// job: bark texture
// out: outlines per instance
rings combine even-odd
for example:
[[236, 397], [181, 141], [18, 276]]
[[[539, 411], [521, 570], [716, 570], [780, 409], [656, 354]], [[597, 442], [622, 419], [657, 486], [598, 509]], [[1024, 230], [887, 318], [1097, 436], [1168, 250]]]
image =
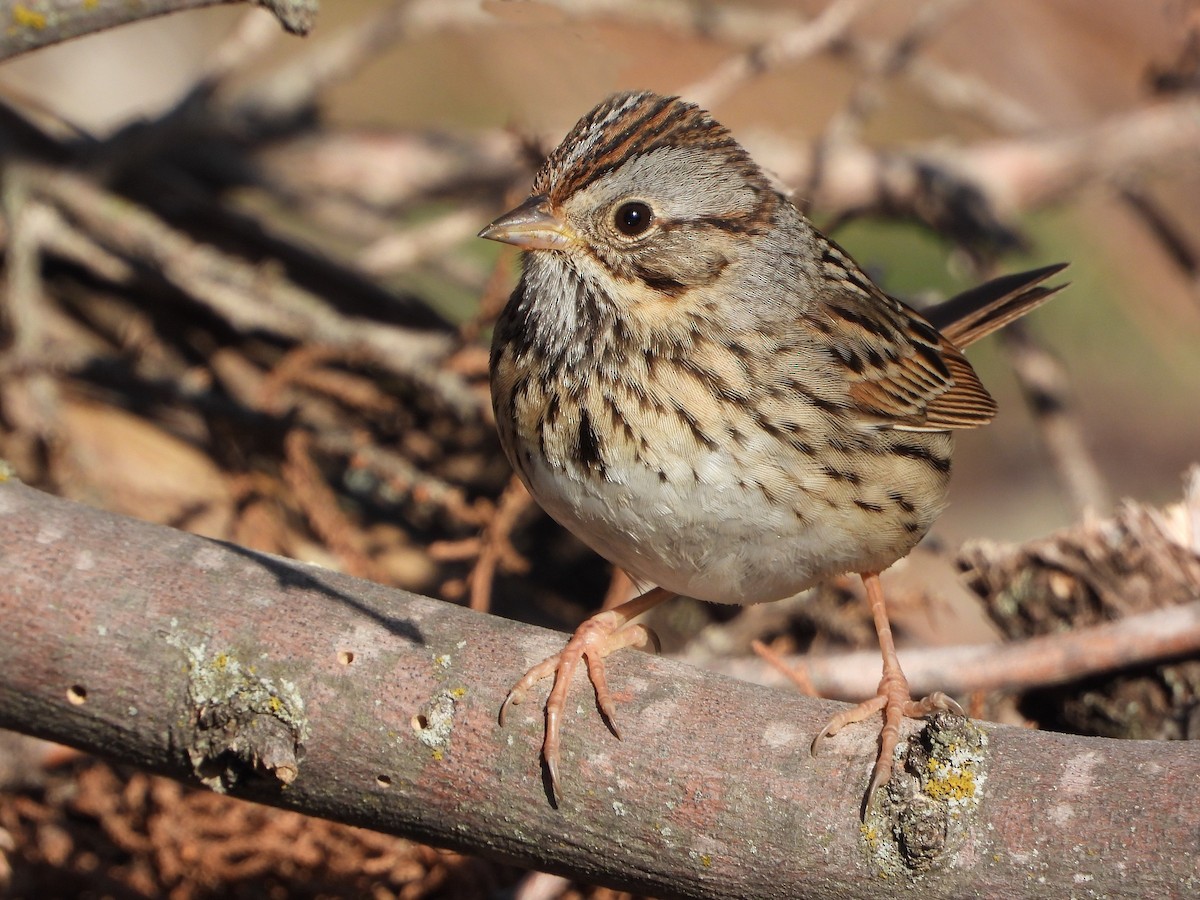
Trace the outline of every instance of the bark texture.
[[531, 702], [502, 730], [494, 720], [504, 692], [526, 666], [561, 646], [561, 636], [360, 580], [56, 499], [11, 480], [0, 485], [0, 618], [7, 633], [0, 643], [0, 724], [248, 798], [659, 896], [708, 897], [1028, 896], [1033, 897], [1193, 896], [1199, 885], [1200, 751], [1196, 745], [1085, 738], [974, 724], [946, 716], [906, 743], [903, 770], [860, 826], [859, 806], [874, 752], [874, 731], [853, 727], [810, 758], [808, 745], [835, 705], [749, 685], [642, 653], [620, 653], [610, 663], [624, 741], [606, 732], [582, 681], [564, 733], [564, 802], [552, 808], [539, 766], [540, 709]]

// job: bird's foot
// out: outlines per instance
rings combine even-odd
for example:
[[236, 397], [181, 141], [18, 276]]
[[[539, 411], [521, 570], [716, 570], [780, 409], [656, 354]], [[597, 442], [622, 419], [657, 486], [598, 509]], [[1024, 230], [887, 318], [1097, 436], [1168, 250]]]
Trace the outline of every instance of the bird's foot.
[[521, 702], [529, 690], [541, 680], [553, 676], [554, 683], [545, 707], [545, 731], [541, 752], [549, 775], [551, 791], [556, 799], [559, 795], [559, 754], [562, 718], [574, 673], [582, 659], [595, 691], [597, 704], [609, 728], [619, 740], [621, 736], [615, 721], [615, 707], [607, 680], [604, 660], [609, 654], [626, 647], [644, 648], [648, 646], [658, 649], [658, 639], [648, 627], [628, 621], [668, 596], [656, 597], [647, 605], [647, 594], [628, 603], [593, 616], [579, 626], [563, 650], [529, 669], [510, 691], [501, 707], [499, 718], [502, 726], [508, 708]]
[[875, 795], [876, 790], [890, 781], [895, 750], [899, 742], [901, 721], [905, 718], [922, 718], [936, 711], [949, 711], [959, 715], [965, 715], [958, 703], [942, 692], [935, 692], [918, 701], [912, 698], [907, 680], [897, 665], [896, 668], [884, 672], [876, 696], [834, 716], [813, 741], [812, 752], [816, 753], [819, 746], [826, 738], [835, 735], [847, 725], [863, 721], [882, 710], [884, 714], [884, 722], [879, 739], [880, 748], [867, 793], [868, 804]]

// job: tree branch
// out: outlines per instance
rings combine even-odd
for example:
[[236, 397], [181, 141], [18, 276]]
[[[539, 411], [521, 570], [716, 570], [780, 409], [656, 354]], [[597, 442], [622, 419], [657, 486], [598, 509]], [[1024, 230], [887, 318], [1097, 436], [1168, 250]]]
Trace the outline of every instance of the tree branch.
[[1200, 876], [1200, 863], [1190, 852], [1162, 853], [1162, 847], [1186, 847], [1200, 828], [1200, 807], [1191, 801], [1200, 761], [1191, 745], [1090, 739], [990, 726], [984, 731], [948, 716], [907, 746], [907, 768], [863, 830], [858, 827], [858, 806], [874, 753], [874, 731], [853, 728], [813, 760], [807, 744], [833, 710], [829, 703], [756, 688], [664, 659], [628, 652], [612, 659], [612, 681], [621, 694], [622, 743], [606, 732], [582, 685], [566, 733], [567, 784], [562, 809], [550, 806], [536, 758], [543, 721], [535, 703], [504, 730], [494, 720], [505, 690], [527, 664], [561, 646], [561, 636], [307, 566], [106, 513], [49, 496], [10, 480], [0, 486], [0, 615], [11, 638], [0, 643], [0, 724], [256, 800], [660, 896], [865, 897], [877, 894], [881, 873], [932, 898], [978, 894], [1064, 897], [1081, 884], [1106, 896], [1169, 895]]
[[[10, 0], [0, 0], [0, 21], [5, 25], [0, 30], [0, 61], [46, 46], [140, 20], [186, 10], [247, 1], [243, 0], [141, 0], [137, 4], [119, 0], [97, 0], [90, 2], [75, 0], [38, 0], [34, 2], [14, 2]], [[268, 9], [288, 32], [300, 35], [307, 34], [313, 26], [318, 6], [317, 0], [249, 0], [255, 5]]]

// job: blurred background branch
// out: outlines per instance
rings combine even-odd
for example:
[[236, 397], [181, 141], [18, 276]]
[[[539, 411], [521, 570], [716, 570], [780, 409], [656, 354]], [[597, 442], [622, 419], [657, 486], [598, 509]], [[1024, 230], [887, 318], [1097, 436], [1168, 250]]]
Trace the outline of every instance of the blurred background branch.
[[83, 3], [72, 0], [39, 0], [29, 3], [0, 0], [0, 19], [6, 26], [0, 33], [0, 60], [92, 33], [159, 16], [221, 4], [247, 2], [270, 11], [285, 30], [296, 35], [307, 34], [313, 26], [318, 4], [316, 0], [146, 0], [133, 4], [117, 0], [89, 0]]

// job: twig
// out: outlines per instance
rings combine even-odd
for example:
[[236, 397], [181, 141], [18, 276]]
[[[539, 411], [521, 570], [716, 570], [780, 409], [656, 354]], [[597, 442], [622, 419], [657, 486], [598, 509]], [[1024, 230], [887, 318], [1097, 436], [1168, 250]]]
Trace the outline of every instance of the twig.
[[530, 872], [514, 890], [514, 900], [562, 900], [571, 886], [571, 880], [562, 876], [541, 872]]
[[226, 81], [261, 59], [278, 37], [278, 29], [272, 28], [268, 17], [252, 11], [241, 17], [237, 24], [208, 55], [195, 84], [215, 86]]
[[[577, 17], [604, 19], [628, 25], [660, 27], [710, 41], [753, 46], [770, 42], [782, 34], [802, 31], [813, 22], [787, 7], [747, 7], [737, 4], [715, 5], [676, 0], [657, 0], [653, 4], [631, 0], [561, 0], [559, 5]], [[902, 74], [938, 107], [983, 120], [1005, 132], [1028, 132], [1042, 124], [1042, 120], [1031, 108], [970, 73], [959, 71], [932, 60], [913, 57], [902, 69]], [[820, 50], [847, 54], [869, 70], [878, 66], [880, 59], [895, 53], [894, 43], [844, 31]]]
[[[915, 696], [941, 690], [958, 696], [977, 691], [1020, 691], [1070, 682], [1132, 666], [1144, 665], [1200, 652], [1200, 596], [1195, 602], [1129, 617], [1115, 622], [1011, 643], [904, 649], [899, 655]], [[775, 686], [790, 680], [812, 695], [842, 700], [859, 700], [873, 694], [880, 679], [880, 659], [877, 651], [864, 651], [823, 657], [810, 655], [783, 657], [756, 649], [780, 674], [773, 676], [759, 661], [744, 659], [709, 664], [713, 669], [754, 683]]]
[[1076, 513], [1108, 511], [1112, 501], [1108, 486], [1086, 442], [1083, 426], [1075, 410], [1068, 377], [1062, 365], [1040, 342], [1022, 322], [1015, 322], [1002, 331], [1001, 336], [1007, 357], [1015, 372], [1060, 482], [1064, 487]]
[[502, 565], [507, 571], [520, 572], [528, 570], [530, 564], [512, 546], [511, 535], [519, 516], [532, 504], [532, 498], [519, 479], [514, 475], [502, 494], [492, 517], [485, 527], [481, 541], [479, 557], [468, 578], [470, 597], [469, 605], [472, 610], [486, 612], [490, 606], [492, 584], [497, 566]]
[[930, 37], [940, 23], [965, 0], [933, 0], [921, 7], [908, 29], [889, 42], [884, 52], [864, 57], [864, 73], [847, 99], [834, 114], [819, 137], [812, 145], [812, 163], [809, 181], [799, 187], [795, 193], [801, 198], [802, 208], [807, 214], [814, 189], [821, 179], [826, 160], [835, 153], [841, 143], [859, 141], [863, 126], [873, 111], [882, 104], [885, 83], [909, 65], [920, 45]]
[[602, 18], [636, 25], [666, 28], [729, 43], [753, 44], [767, 41], [781, 34], [797, 32], [812, 23], [810, 18], [787, 7], [751, 7], [740, 4], [712, 4], [687, 0], [659, 0], [653, 4], [637, 0], [560, 0], [559, 7], [575, 18]]
[[[399, 405], [398, 399], [387, 395], [373, 379], [325, 367], [324, 364], [334, 362], [361, 363], [354, 352], [347, 353], [345, 349], [317, 344], [301, 344], [286, 354], [264, 379], [260, 387], [257, 408], [279, 414], [284, 410], [279, 396], [288, 385], [302, 387], [335, 399], [340, 403], [361, 413], [395, 414]], [[304, 416], [303, 403], [299, 413]]]
[[860, 139], [863, 125], [882, 102], [885, 85], [910, 66], [917, 57], [918, 50], [933, 37], [939, 27], [961, 6], [974, 0], [928, 0], [919, 9], [907, 29], [888, 42], [882, 52], [860, 57], [865, 71], [847, 100], [833, 116], [817, 146], [827, 144], [834, 147], [843, 140]]
[[277, 126], [312, 108], [320, 92], [348, 78], [375, 57], [402, 39], [467, 25], [484, 26], [492, 21], [476, 0], [413, 0], [407, 3], [390, 0], [385, 8], [363, 18], [327, 40], [316, 43], [309, 52], [301, 54], [267, 76], [256, 81], [228, 97], [226, 109], [231, 119], [260, 128], [268, 123]]
[[[275, 141], [256, 150], [253, 159], [269, 174], [265, 187], [283, 198], [289, 205], [321, 217], [342, 229], [351, 223], [352, 215], [373, 217], [370, 230], [354, 224], [348, 233], [373, 233], [388, 217], [424, 201], [464, 198], [473, 206], [483, 197], [494, 197], [495, 203], [514, 180], [527, 174], [517, 141], [507, 131], [492, 131], [472, 136], [404, 131], [349, 130], [302, 135], [296, 139]], [[490, 208], [484, 219], [498, 211]]]
[[992, 142], [980, 145], [975, 152], [961, 159], [963, 171], [978, 183], [984, 185], [1001, 210], [1031, 209], [1049, 204], [1094, 183], [1120, 184], [1139, 171], [1145, 171], [1160, 163], [1192, 153], [1200, 140], [1200, 101], [1190, 96], [1176, 101], [1116, 114], [1095, 124], [1055, 136], [1036, 139]]
[[[903, 152], [874, 150], [856, 142], [841, 142], [836, 155], [829, 159], [815, 190], [814, 205], [828, 211], [919, 208], [919, 192], [929, 181], [922, 173], [929, 170], [970, 190], [998, 216], [1007, 217], [1046, 206], [1095, 183], [1120, 183], [1139, 172], [1191, 153], [1200, 140], [1200, 101], [1187, 98], [1149, 108], [1117, 114], [1099, 123], [1054, 135], [999, 139], [958, 147], [938, 145]], [[788, 184], [808, 184], [813, 160], [809, 149], [784, 142], [763, 146], [757, 157]]]
[[[752, 645], [754, 652], [788, 680], [792, 682], [802, 695], [816, 697], [822, 695], [812, 682], [807, 665], [790, 662], [759, 640], [753, 640]], [[742, 679], [761, 683], [760, 679], [748, 678]]]
[[339, 507], [336, 495], [329, 487], [312, 458], [313, 438], [306, 430], [297, 428], [290, 431], [285, 441], [285, 460], [282, 473], [294, 499], [303, 512], [314, 532], [332, 551], [350, 574], [360, 577], [371, 577], [376, 569], [354, 538], [358, 531]]
[[284, 553], [289, 546], [288, 534], [281, 502], [282, 485], [279, 481], [262, 473], [252, 472], [231, 476], [226, 479], [230, 496], [236, 504], [237, 511], [232, 531], [233, 538], [238, 544], [252, 549], [270, 553]]
[[989, 541], [974, 541], [962, 547], [958, 562], [969, 585], [986, 601], [991, 617], [1010, 638], [1054, 633], [1070, 625], [1091, 624], [1190, 601], [1200, 594], [1200, 542], [1193, 527], [1200, 519], [1200, 468], [1195, 467], [1188, 473], [1183, 501], [1159, 509], [1124, 500], [1110, 519], [1092, 518], [1040, 539], [1017, 545], [1004, 545]]
[[190, 296], [210, 308], [238, 330], [248, 332], [260, 330], [297, 340], [331, 344], [366, 353], [376, 364], [431, 389], [460, 415], [469, 420], [478, 416], [479, 401], [464, 383], [435, 364], [452, 348], [453, 335], [437, 331], [420, 331], [375, 321], [368, 322], [344, 316], [318, 296], [295, 285], [270, 267], [255, 266], [211, 246], [201, 246], [145, 209], [132, 204], [73, 173], [30, 165], [22, 168], [29, 172], [32, 194], [46, 198], [109, 251], [152, 267]]
[[353, 434], [342, 430], [321, 432], [316, 437], [316, 446], [321, 452], [346, 456], [353, 466], [366, 468], [382, 479], [391, 493], [402, 497], [406, 495], [419, 505], [432, 504], [443, 509], [457, 526], [477, 527], [483, 524], [484, 518], [478, 504], [471, 503], [461, 488], [419, 468], [399, 454], [356, 438]]
[[1178, 222], [1174, 221], [1146, 191], [1127, 186], [1120, 194], [1124, 200], [1191, 284], [1194, 292], [1200, 288], [1200, 249]]
[[[1023, 134], [1044, 126], [1044, 119], [1029, 106], [969, 72], [963, 72], [924, 57], [915, 56], [907, 59], [900, 73], [934, 105], [946, 111], [980, 120], [1003, 133]], [[894, 53], [894, 44], [860, 35], [849, 35], [840, 45], [866, 68], [874, 69]]]
[[[964, 547], [959, 561], [971, 586], [985, 599], [1004, 632], [1013, 637], [1032, 633], [1040, 636], [998, 645], [907, 649], [902, 652], [903, 665], [916, 694], [941, 690], [960, 695], [978, 691], [1022, 690], [1066, 683], [1117, 670], [1200, 653], [1200, 466], [1187, 473], [1183, 500], [1158, 510], [1126, 501], [1111, 520], [1090, 519], [1043, 539], [1007, 548], [980, 541]], [[810, 655], [782, 661], [758, 651], [789, 678], [810, 683], [820, 695], [853, 700], [871, 694], [879, 678], [879, 656], [874, 651], [825, 657]], [[706, 666], [759, 683], [777, 684], [755, 660], [709, 661]], [[1064, 630], [1081, 622], [1100, 622], [1089, 627]]]
[[43, 296], [41, 257], [46, 234], [57, 224], [47, 207], [35, 199], [28, 181], [19, 170], [6, 172], [0, 199], [10, 231], [5, 257], [6, 275], [3, 294], [13, 336], [12, 347], [16, 371], [10, 371], [0, 394], [6, 414], [37, 444], [54, 456], [63, 450], [59, 442], [61, 397], [57, 382], [42, 364], [49, 349], [48, 309]]
[[786, 63], [794, 63], [821, 52], [843, 36], [854, 23], [876, 0], [834, 0], [810, 21], [772, 36], [768, 41], [736, 55], [716, 66], [705, 78], [684, 88], [681, 93], [689, 99], [705, 107], [716, 105], [737, 87], [741, 82]]
[[469, 206], [384, 237], [362, 251], [359, 257], [359, 265], [367, 272], [375, 276], [388, 275], [409, 269], [461, 242], [468, 237], [473, 237], [488, 219], [489, 212], [480, 206]]

